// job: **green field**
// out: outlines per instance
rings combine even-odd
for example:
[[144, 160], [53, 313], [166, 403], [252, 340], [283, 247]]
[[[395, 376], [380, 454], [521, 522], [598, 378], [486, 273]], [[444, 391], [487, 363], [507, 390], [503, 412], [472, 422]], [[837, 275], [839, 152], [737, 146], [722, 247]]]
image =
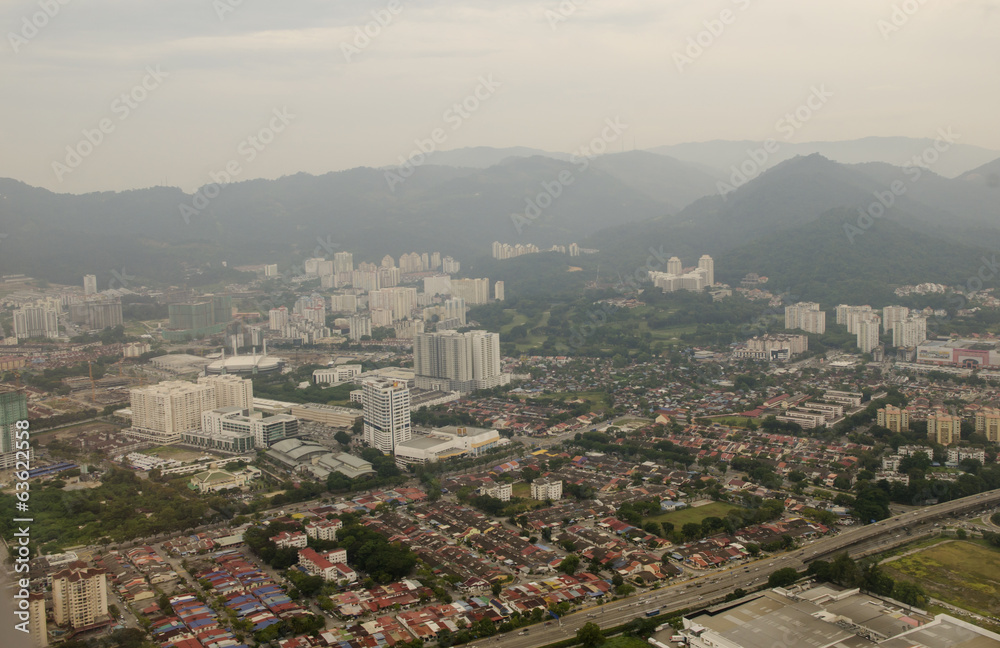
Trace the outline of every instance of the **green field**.
[[923, 587], [929, 596], [982, 615], [994, 615], [1000, 607], [1000, 551], [974, 542], [956, 541], [937, 544], [910, 555], [883, 564], [884, 571], [894, 579], [915, 582]]
[[684, 524], [691, 523], [699, 523], [704, 519], [708, 517], [717, 517], [724, 518], [728, 511], [737, 509], [738, 507], [722, 502], [714, 502], [710, 504], [694, 508], [690, 507], [677, 511], [664, 513], [648, 518], [647, 521], [662, 522], [669, 522], [674, 525], [674, 529], [680, 529]]
[[748, 427], [749, 422], [753, 422], [759, 425], [762, 419], [749, 417], [735, 416], [725, 416], [723, 417], [712, 417], [708, 419], [712, 423], [717, 423], [721, 425], [732, 427]]
[[544, 401], [548, 400], [563, 399], [567, 401], [578, 400], [583, 400], [589, 403], [592, 411], [604, 412], [607, 408], [605, 400], [605, 392], [591, 391], [589, 392], [555, 392], [548, 394], [531, 395], [532, 399]]
[[529, 498], [531, 493], [530, 486], [527, 482], [520, 482], [512, 485], [512, 497]]

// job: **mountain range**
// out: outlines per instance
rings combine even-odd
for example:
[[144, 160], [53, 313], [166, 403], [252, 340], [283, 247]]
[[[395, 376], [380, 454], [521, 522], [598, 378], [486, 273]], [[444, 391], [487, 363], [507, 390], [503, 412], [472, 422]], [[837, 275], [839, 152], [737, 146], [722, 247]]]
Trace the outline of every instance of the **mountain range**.
[[[871, 154], [861, 163], [840, 163], [816, 153], [787, 159], [743, 179], [712, 167], [709, 153], [684, 160], [658, 152], [632, 151], [587, 159], [561, 159], [530, 149], [475, 149], [434, 153], [424, 164], [380, 169], [360, 168], [317, 176], [305, 174], [205, 187], [193, 196], [171, 187], [78, 195], [58, 194], [4, 178], [0, 183], [0, 274], [23, 273], [57, 282], [77, 284], [84, 273], [96, 273], [104, 286], [112, 272], [136, 276], [138, 281], [158, 284], [183, 282], [186, 268], [270, 262], [290, 264], [317, 253], [352, 250], [358, 262], [411, 251], [439, 251], [471, 263], [488, 255], [491, 241], [548, 245], [575, 242], [601, 251], [575, 265], [598, 263], [622, 273], [644, 265], [650, 246], [680, 256], [690, 265], [704, 252], [716, 256], [717, 277], [732, 282], [750, 270], [780, 276], [783, 260], [796, 267], [801, 250], [809, 248], [817, 261], [823, 249], [853, 259], [851, 268], [864, 273], [866, 253], [881, 255], [880, 262], [922, 269], [897, 275], [927, 281], [960, 280], [966, 266], [950, 262], [956, 256], [969, 259], [1000, 244], [1000, 159], [994, 159], [949, 178], [931, 169], [895, 166], [880, 160], [925, 142], [890, 140], [879, 155]], [[834, 147], [857, 156], [877, 143], [861, 140]], [[969, 147], [960, 151], [966, 163], [986, 150]]]

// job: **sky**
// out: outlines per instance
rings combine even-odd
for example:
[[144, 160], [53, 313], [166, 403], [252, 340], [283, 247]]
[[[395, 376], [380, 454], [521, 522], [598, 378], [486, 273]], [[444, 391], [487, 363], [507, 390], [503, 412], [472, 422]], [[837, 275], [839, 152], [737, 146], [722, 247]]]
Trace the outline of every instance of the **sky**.
[[[762, 140], [784, 132], [790, 141], [832, 141], [879, 135], [934, 137], [940, 128], [954, 128], [965, 143], [1000, 150], [996, 33], [1000, 33], [1000, 0], [562, 0], [450, 0], [4, 0], [0, 5], [0, 89], [0, 175], [62, 193], [116, 191], [166, 185], [189, 191], [218, 179], [243, 180], [394, 164], [418, 148], [448, 150], [471, 146], [524, 146], [571, 153], [602, 136], [609, 119], [628, 128], [610, 147], [637, 148], [720, 139]], [[821, 96], [792, 128], [778, 121], [805, 105], [818, 89]]]

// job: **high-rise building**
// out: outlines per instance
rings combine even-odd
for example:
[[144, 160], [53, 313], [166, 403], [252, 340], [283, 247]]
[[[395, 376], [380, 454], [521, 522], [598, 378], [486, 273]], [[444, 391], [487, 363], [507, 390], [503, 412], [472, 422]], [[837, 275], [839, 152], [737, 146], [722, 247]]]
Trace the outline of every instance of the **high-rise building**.
[[374, 311], [376, 309], [386, 309], [391, 311], [393, 322], [408, 318], [416, 307], [417, 299], [416, 289], [411, 287], [394, 287], [369, 292], [369, 309]]
[[569, 244], [568, 249], [568, 253], [570, 257], [576, 257], [580, 256], [580, 246], [574, 242]]
[[346, 294], [342, 295], [331, 295], [331, 311], [335, 313], [356, 313], [358, 308], [357, 296], [352, 294]]
[[177, 443], [184, 432], [200, 429], [202, 424], [202, 413], [216, 408], [215, 386], [206, 382], [197, 384], [181, 381], [166, 381], [155, 385], [130, 390], [132, 424], [128, 432], [130, 436], [162, 444]]
[[[16, 453], [18, 438], [16, 425], [18, 421], [26, 420], [28, 416], [27, 399], [24, 393], [4, 386], [0, 386], [0, 471], [16, 467]], [[30, 453], [29, 460], [33, 458], [33, 449], [22, 447], [22, 450], [28, 449]]]
[[289, 320], [289, 314], [286, 306], [282, 306], [278, 308], [269, 310], [269, 329], [273, 331], [280, 331], [287, 327]]
[[442, 264], [441, 268], [444, 273], [449, 274], [456, 274], [460, 272], [461, 264], [450, 256], [447, 256], [442, 259]]
[[877, 315], [870, 305], [853, 306], [842, 304], [836, 307], [836, 323], [841, 324], [846, 326], [849, 333], [857, 334], [859, 322], [870, 317]]
[[81, 567], [70, 567], [51, 574], [54, 620], [57, 625], [74, 629], [82, 629], [108, 620], [108, 594], [107, 575], [104, 569]]
[[561, 480], [557, 480], [535, 479], [531, 485], [531, 498], [537, 500], [557, 500], [562, 498], [563, 484]]
[[807, 332], [820, 334], [825, 333], [825, 312], [821, 310], [819, 303], [805, 302], [801, 302], [793, 305], [786, 306], [785, 311], [785, 329], [799, 329]]
[[708, 286], [712, 286], [715, 284], [714, 277], [714, 261], [712, 257], [706, 254], [700, 257], [698, 264], [699, 269], [704, 270], [706, 275], [706, 282]]
[[927, 322], [927, 318], [919, 315], [913, 315], [900, 320], [895, 321], [892, 328], [893, 334], [893, 346], [906, 348], [915, 347], [927, 340], [926, 330]]
[[364, 437], [366, 444], [388, 454], [393, 452], [397, 444], [410, 440], [412, 436], [410, 413], [410, 392], [405, 383], [384, 378], [363, 381], [362, 401], [364, 418]]
[[31, 642], [32, 648], [42, 648], [49, 645], [47, 630], [47, 625], [45, 599], [45, 595], [41, 592], [31, 592], [28, 598], [29, 628], [29, 635]]
[[442, 263], [441, 256], [439, 252], [433, 252], [430, 257], [430, 270], [436, 270], [441, 268]]
[[334, 270], [335, 274], [348, 273], [353, 272], [354, 268], [352, 252], [336, 252], [333, 259], [334, 265]]
[[380, 266], [384, 268], [389, 268], [396, 267], [395, 261], [391, 255], [385, 255], [381, 261]]
[[499, 386], [509, 382], [509, 375], [501, 372], [499, 334], [480, 330], [461, 333], [451, 330], [417, 335], [414, 346], [415, 387], [422, 389], [467, 392]]
[[97, 280], [96, 275], [88, 274], [89, 275], [84, 275], [83, 280], [84, 294], [89, 296], [97, 294]]
[[667, 266], [667, 274], [675, 275], [679, 275], [683, 274], [683, 265], [681, 260], [676, 255], [668, 259]]
[[115, 327], [123, 324], [122, 306], [120, 300], [114, 299], [103, 299], [97, 298], [69, 305], [69, 320], [89, 330], [102, 330], [109, 327]]
[[13, 316], [14, 335], [18, 340], [38, 337], [53, 338], [59, 338], [59, 307], [57, 302], [48, 301], [46, 302], [39, 302], [31, 306], [26, 306], [15, 310]]
[[485, 304], [489, 302], [490, 288], [490, 282], [488, 278], [479, 278], [475, 279], [451, 279], [451, 294], [456, 297], [460, 297], [464, 299], [466, 303], [472, 305]]
[[977, 433], [982, 434], [986, 437], [987, 441], [994, 443], [1000, 443], [1000, 410], [993, 408], [984, 408], [976, 413], [975, 418], [975, 429]]
[[927, 429], [928, 439], [933, 442], [946, 446], [956, 443], [961, 439], [961, 418], [942, 411], [936, 411], [929, 416], [927, 422]]
[[891, 332], [895, 323], [901, 321], [905, 320], [909, 317], [910, 309], [902, 306], [887, 306], [882, 309], [882, 319], [885, 334]]
[[494, 286], [494, 296], [496, 301], [505, 301], [505, 286], [504, 281], [497, 281]]
[[237, 407], [244, 410], [253, 409], [253, 385], [252, 380], [233, 374], [221, 374], [217, 375], [205, 376], [198, 378], [198, 384], [209, 385], [214, 388], [215, 398], [215, 408]]
[[372, 321], [370, 317], [362, 315], [352, 315], [349, 319], [349, 338], [353, 341], [359, 341], [364, 336], [370, 337], [372, 332]]
[[873, 314], [870, 317], [860, 320], [856, 327], [857, 331], [856, 336], [857, 340], [857, 344], [862, 353], [871, 353], [875, 348], [879, 346], [880, 338], [880, 323], [877, 316]]
[[888, 429], [896, 433], [901, 433], [909, 430], [909, 412], [904, 408], [899, 408], [891, 405], [887, 405], [877, 410], [877, 425]]
[[213, 295], [196, 302], [168, 304], [168, 311], [169, 321], [167, 330], [163, 331], [164, 338], [175, 341], [200, 335], [210, 335], [221, 333], [233, 317], [232, 304], [232, 299], [230, 295]]

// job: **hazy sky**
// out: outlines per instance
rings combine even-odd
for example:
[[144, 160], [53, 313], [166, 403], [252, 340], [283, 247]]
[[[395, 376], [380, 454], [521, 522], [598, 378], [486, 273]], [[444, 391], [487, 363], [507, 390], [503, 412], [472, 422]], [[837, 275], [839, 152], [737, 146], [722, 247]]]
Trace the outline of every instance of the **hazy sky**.
[[[392, 164], [440, 128], [438, 148], [521, 145], [571, 153], [600, 134], [607, 118], [617, 118], [629, 127], [624, 141], [642, 148], [689, 141], [774, 138], [778, 120], [821, 86], [833, 95], [794, 134], [792, 141], [839, 140], [874, 135], [933, 137], [938, 128], [953, 127], [965, 143], [999, 149], [997, 69], [1000, 2], [996, 0], [603, 0], [528, 1], [342, 0], [3, 0], [0, 7], [5, 42], [0, 45], [0, 175], [62, 192], [132, 189], [165, 184], [192, 190], [233, 161], [237, 180]], [[707, 45], [683, 61], [691, 37]], [[373, 36], [367, 44], [354, 38], [367, 22]], [[269, 127], [266, 146], [245, 141]], [[463, 101], [474, 110], [446, 112]], [[372, 11], [389, 24], [377, 28]]]

